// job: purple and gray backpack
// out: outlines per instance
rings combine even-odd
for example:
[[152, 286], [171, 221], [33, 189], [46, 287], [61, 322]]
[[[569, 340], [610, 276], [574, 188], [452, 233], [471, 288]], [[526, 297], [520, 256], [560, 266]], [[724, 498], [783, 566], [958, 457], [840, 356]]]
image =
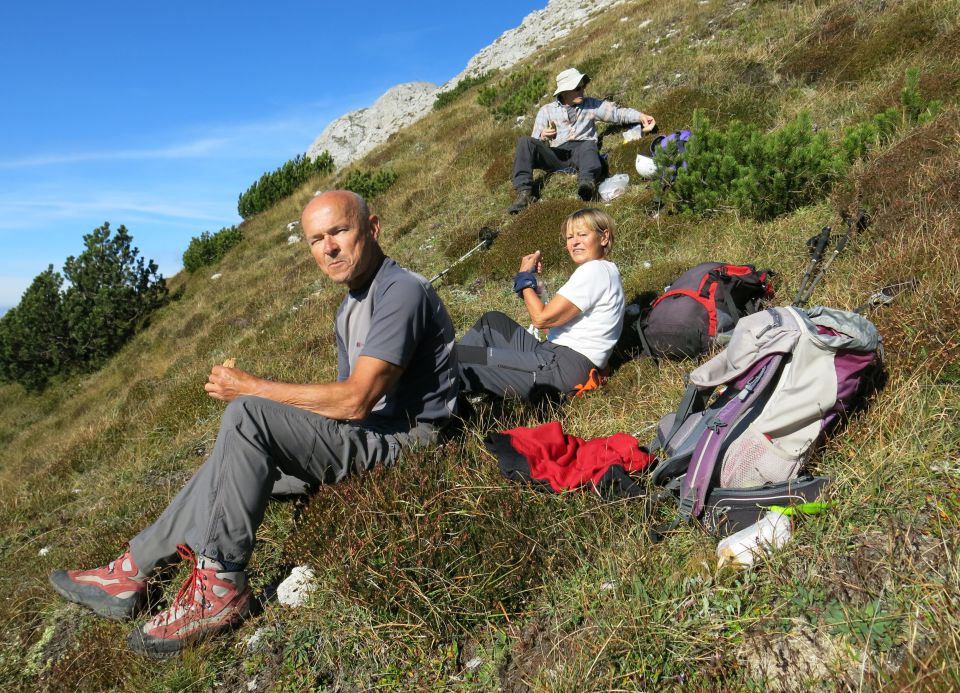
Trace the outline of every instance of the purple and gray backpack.
[[660, 459], [651, 477], [654, 483], [667, 486], [679, 496], [679, 518], [665, 530], [698, 518], [707, 530], [722, 536], [754, 523], [768, 506], [814, 501], [829, 478], [797, 475], [826, 431], [860, 401], [873, 368], [882, 355], [881, 339], [872, 322], [855, 313], [820, 307], [807, 311], [791, 308], [772, 308], [740, 319], [725, 350], [689, 373], [689, 385], [677, 411], [660, 419], [656, 440], [650, 446]]

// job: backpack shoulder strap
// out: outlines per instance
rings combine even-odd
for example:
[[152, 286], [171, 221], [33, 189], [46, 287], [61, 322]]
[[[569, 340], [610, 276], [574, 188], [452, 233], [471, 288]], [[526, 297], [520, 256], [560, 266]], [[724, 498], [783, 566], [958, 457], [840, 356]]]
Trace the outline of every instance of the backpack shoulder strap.
[[784, 354], [774, 353], [759, 359], [737, 382], [742, 383], [739, 394], [724, 405], [708, 423], [695, 448], [681, 488], [679, 518], [680, 522], [688, 522], [702, 512], [704, 503], [723, 444], [735, 421], [772, 383], [784, 358]]

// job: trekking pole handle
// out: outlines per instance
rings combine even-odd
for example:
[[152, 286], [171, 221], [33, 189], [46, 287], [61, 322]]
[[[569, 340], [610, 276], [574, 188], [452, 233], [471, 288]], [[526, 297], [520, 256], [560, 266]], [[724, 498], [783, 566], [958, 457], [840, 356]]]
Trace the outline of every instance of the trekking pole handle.
[[834, 255], [840, 254], [844, 249], [846, 245], [849, 240], [849, 234], [845, 234], [838, 241], [834, 251]]
[[819, 262], [829, 242], [832, 231], [831, 226], [824, 226], [821, 230], [817, 238], [812, 258], [815, 262]]

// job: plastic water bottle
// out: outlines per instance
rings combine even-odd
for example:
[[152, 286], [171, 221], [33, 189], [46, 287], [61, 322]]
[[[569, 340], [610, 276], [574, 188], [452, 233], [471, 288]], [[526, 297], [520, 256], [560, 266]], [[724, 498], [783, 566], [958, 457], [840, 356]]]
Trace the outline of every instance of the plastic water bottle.
[[[549, 302], [549, 293], [547, 289], [546, 284], [539, 273], [536, 273], [536, 286], [535, 290], [537, 294], [544, 303]], [[540, 333], [538, 328], [537, 328], [531, 323], [526, 331], [540, 341]]]
[[718, 567], [729, 564], [745, 567], [751, 566], [756, 558], [786, 545], [792, 534], [791, 518], [778, 512], [768, 511], [758, 522], [731, 535], [720, 541], [717, 547]]

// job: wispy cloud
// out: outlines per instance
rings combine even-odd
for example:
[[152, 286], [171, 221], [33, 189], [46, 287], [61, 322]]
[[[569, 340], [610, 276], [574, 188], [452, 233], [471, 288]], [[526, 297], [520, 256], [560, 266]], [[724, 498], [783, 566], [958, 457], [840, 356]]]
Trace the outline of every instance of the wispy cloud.
[[224, 211], [201, 204], [185, 204], [124, 193], [102, 194], [82, 199], [65, 199], [62, 195], [31, 199], [11, 196], [0, 196], [0, 229], [24, 229], [41, 223], [87, 217], [93, 214], [114, 214], [143, 215], [150, 218], [164, 218], [216, 222], [224, 220]]
[[216, 153], [229, 144], [230, 140], [223, 138], [205, 138], [189, 142], [156, 148], [107, 150], [52, 154], [42, 154], [10, 159], [0, 159], [0, 168], [11, 169], [56, 165], [108, 161], [124, 161], [178, 159], [204, 157]]
[[104, 162], [160, 161], [165, 160], [254, 158], [268, 154], [276, 155], [279, 149], [290, 148], [305, 151], [313, 138], [321, 132], [328, 122], [350, 110], [370, 104], [379, 94], [365, 93], [342, 97], [335, 101], [325, 100], [300, 104], [272, 117], [236, 123], [224, 123], [192, 126], [185, 140], [155, 147], [140, 147], [58, 152], [42, 152], [23, 156], [0, 159], [0, 170], [12, 170]]

